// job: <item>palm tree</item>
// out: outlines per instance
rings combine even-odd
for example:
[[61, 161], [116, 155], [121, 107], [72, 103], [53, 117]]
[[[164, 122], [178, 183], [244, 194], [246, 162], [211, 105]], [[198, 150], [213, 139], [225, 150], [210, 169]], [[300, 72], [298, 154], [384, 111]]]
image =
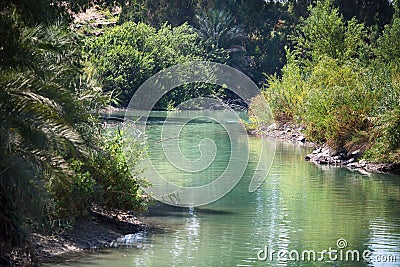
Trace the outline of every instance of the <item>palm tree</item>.
[[244, 42], [246, 38], [244, 31], [241, 25], [235, 24], [235, 20], [232, 14], [223, 10], [210, 9], [208, 12], [202, 15], [196, 15], [198, 27], [193, 29], [197, 32], [207, 44], [211, 45], [212, 49], [222, 48], [229, 53], [229, 57], [228, 64], [233, 67], [238, 69], [252, 77], [252, 68], [255, 66], [254, 61], [250, 56], [246, 55], [246, 50], [244, 46]]
[[241, 44], [245, 37], [244, 32], [241, 25], [235, 25], [233, 15], [223, 10], [210, 9], [207, 13], [200, 15], [196, 15], [197, 22], [199, 27], [194, 30], [205, 40], [212, 43], [218, 48], [229, 48], [233, 45], [241, 45]]
[[50, 26], [40, 26], [22, 30], [18, 41], [17, 54], [7, 62], [13, 62], [9, 66], [1, 65], [0, 70], [0, 223], [0, 263], [6, 261], [6, 254], [24, 238], [23, 224], [25, 219], [29, 217], [40, 187], [34, 186], [39, 183], [43, 184], [45, 180], [48, 185], [67, 186], [73, 171], [68, 162], [69, 158], [73, 157], [84, 158], [88, 152], [87, 140], [89, 136], [83, 129], [82, 125], [90, 123], [90, 117], [89, 112], [95, 109], [96, 105], [105, 101], [99, 89], [95, 87], [90, 78], [81, 73], [81, 53], [78, 36], [73, 34], [61, 24]]

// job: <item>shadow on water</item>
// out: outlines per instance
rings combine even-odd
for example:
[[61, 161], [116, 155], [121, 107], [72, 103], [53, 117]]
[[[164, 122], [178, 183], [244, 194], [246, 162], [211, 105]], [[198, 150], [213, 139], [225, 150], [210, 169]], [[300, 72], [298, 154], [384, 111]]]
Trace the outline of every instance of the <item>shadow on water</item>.
[[165, 204], [161, 203], [157, 203], [157, 204], [150, 206], [147, 213], [146, 212], [146, 216], [153, 217], [183, 217], [187, 216], [188, 213], [195, 214], [200, 214], [221, 215], [231, 215], [235, 214], [234, 212], [225, 210], [221, 210], [205, 208], [198, 207], [196, 208], [178, 207]]
[[[221, 199], [207, 206], [192, 209], [172, 206], [155, 202], [144, 215], [144, 221], [153, 223], [157, 227], [146, 232], [146, 243], [140, 248], [114, 250], [109, 254], [97, 254], [63, 266], [152, 266], [239, 266], [268, 267], [279, 266], [298, 267], [302, 266], [375, 267], [400, 266], [400, 176], [375, 174], [365, 175], [342, 168], [334, 168], [330, 166], [316, 166], [304, 161], [304, 157], [311, 150], [293, 143], [277, 142], [273, 164], [264, 183], [253, 193], [248, 193], [248, 187], [251, 176], [257, 166], [258, 158], [263, 141], [258, 138], [249, 138], [250, 154], [249, 164], [244, 176], [234, 189]], [[230, 151], [224, 129], [214, 124], [199, 123], [186, 125], [180, 138], [180, 146], [184, 155], [200, 155], [196, 146], [202, 138], [209, 136], [215, 139], [221, 153], [207, 171], [201, 174], [201, 178], [208, 182], [211, 175], [220, 175], [225, 168]], [[296, 261], [279, 260], [276, 255], [264, 261], [258, 259], [258, 252], [262, 249], [296, 251], [312, 251], [321, 252], [330, 249], [338, 249], [338, 240], [345, 241], [347, 245], [343, 251], [372, 251], [372, 256], [376, 259], [380, 256], [395, 260], [387, 262], [355, 260], [319, 261], [308, 260]], [[162, 147], [155, 145], [151, 149], [153, 162], [161, 173], [172, 182], [185, 186], [192, 177], [180, 172], [162, 156]], [[146, 132], [150, 141], [160, 141], [162, 125], [152, 125]], [[168, 129], [169, 125], [163, 127]]]

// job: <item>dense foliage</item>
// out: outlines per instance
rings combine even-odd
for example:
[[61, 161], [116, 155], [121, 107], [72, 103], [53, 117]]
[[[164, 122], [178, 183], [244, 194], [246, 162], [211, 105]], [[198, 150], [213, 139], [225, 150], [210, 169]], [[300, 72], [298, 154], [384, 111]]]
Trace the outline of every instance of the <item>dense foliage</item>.
[[[103, 79], [104, 90], [112, 92], [118, 96], [121, 105], [127, 106], [130, 100], [137, 89], [143, 82], [159, 71], [168, 67], [181, 63], [193, 60], [205, 60], [223, 62], [227, 60], [227, 54], [219, 48], [212, 49], [207, 45], [203, 45], [201, 38], [197, 35], [189, 25], [185, 24], [175, 27], [165, 24], [158, 30], [146, 24], [142, 23], [127, 22], [122, 25], [114, 27], [108, 30], [101, 36], [88, 39], [86, 47], [88, 56], [93, 67]], [[178, 95], [176, 92], [160, 102], [159, 108], [166, 108], [172, 101], [177, 104], [182, 101], [193, 97], [193, 90], [189, 87], [182, 87]], [[214, 93], [215, 89], [206, 86], [202, 95], [209, 95]]]
[[265, 93], [273, 108], [276, 119], [294, 121], [305, 125], [308, 137], [312, 140], [318, 142], [326, 142], [336, 148], [349, 150], [362, 149], [370, 159], [381, 161], [399, 162], [400, 147], [398, 142], [399, 130], [399, 119], [398, 115], [400, 103], [399, 70], [399, 47], [398, 43], [399, 25], [399, 19], [395, 17], [391, 24], [385, 26], [383, 33], [377, 38], [372, 38], [373, 30], [366, 27], [355, 19], [346, 21], [337, 8], [333, 7], [329, 1], [318, 1], [315, 7], [309, 7], [309, 16], [302, 21], [297, 27], [297, 31], [293, 38], [294, 48], [287, 53], [287, 63], [283, 69], [282, 77], [274, 76], [270, 77], [268, 82], [265, 86]]
[[[247, 0], [220, 0], [206, 1], [200, 0], [178, 1], [161, 1], [149, 0], [145, 1], [135, 0], [124, 6], [120, 18], [120, 23], [128, 21], [143, 22], [157, 28], [161, 27], [167, 20], [173, 26], [178, 26], [186, 22], [198, 30], [203, 37], [208, 36], [210, 40], [215, 39], [223, 33], [222, 40], [220, 46], [229, 50], [231, 59], [230, 64], [242, 70], [256, 82], [261, 82], [264, 78], [262, 72], [272, 74], [280, 69], [284, 63], [284, 49], [287, 34], [290, 30], [289, 21], [293, 22], [297, 19], [290, 14], [288, 6], [277, 1]], [[232, 49], [232, 45], [239, 45], [239, 51]]]
[[[30, 227], [43, 227], [50, 231], [67, 226], [78, 216], [84, 215], [92, 201], [109, 206], [120, 206], [115, 202], [115, 192], [128, 192], [132, 195], [121, 203], [121, 208], [142, 207], [138, 191], [138, 183], [132, 173], [123, 169], [113, 168], [128, 163], [122, 153], [111, 146], [121, 138], [119, 134], [111, 138], [100, 133], [105, 131], [96, 119], [98, 110], [108, 104], [110, 97], [102, 91], [92, 72], [83, 72], [85, 64], [82, 57], [82, 37], [70, 30], [68, 24], [57, 22], [35, 26], [30, 26], [31, 21], [22, 16], [24, 11], [16, 12], [18, 5], [2, 9], [2, 19], [8, 19], [9, 24], [1, 25], [2, 32], [10, 30], [4, 27], [12, 26], [8, 41], [12, 43], [1, 46], [2, 55], [0, 65], [0, 208], [0, 265], [10, 264], [10, 253], [13, 248], [20, 245], [25, 241]], [[139, 148], [134, 148], [137, 156], [141, 153]], [[104, 181], [104, 176], [114, 182]], [[100, 163], [110, 167], [105, 169]], [[28, 250], [31, 257], [35, 254]], [[13, 12], [9, 12], [8, 8], [13, 8]], [[132, 159], [137, 161], [140, 157]]]
[[[133, 141], [129, 147], [122, 139], [123, 127], [109, 131], [97, 119], [97, 111], [112, 102], [125, 107], [138, 87], [148, 78], [162, 69], [191, 60], [207, 60], [226, 63], [244, 72], [263, 87], [277, 120], [295, 122], [305, 126], [308, 139], [318, 142], [326, 142], [339, 149], [366, 151], [364, 156], [377, 161], [400, 162], [400, 1], [342, 0], [267, 1], [259, 0], [178, 0], [60, 1], [56, 0], [18, 1], [13, 0], [0, 3], [0, 179], [0, 264], [8, 264], [10, 251], [26, 238], [30, 226], [51, 229], [67, 225], [77, 217], [85, 214], [90, 203], [96, 202], [109, 207], [132, 209], [144, 207], [137, 177], [138, 169], [131, 170], [142, 156], [142, 149]], [[108, 27], [87, 32], [88, 36], [79, 35], [73, 25], [73, 14], [84, 10], [94, 4], [107, 13], [108, 8], [118, 5], [122, 10]], [[157, 108], [170, 109], [193, 97], [213, 95], [229, 102], [237, 97], [224, 89], [204, 84], [177, 87], [158, 102]], [[256, 99], [252, 108], [262, 108], [260, 99]], [[127, 157], [123, 149], [130, 149], [132, 157]]]

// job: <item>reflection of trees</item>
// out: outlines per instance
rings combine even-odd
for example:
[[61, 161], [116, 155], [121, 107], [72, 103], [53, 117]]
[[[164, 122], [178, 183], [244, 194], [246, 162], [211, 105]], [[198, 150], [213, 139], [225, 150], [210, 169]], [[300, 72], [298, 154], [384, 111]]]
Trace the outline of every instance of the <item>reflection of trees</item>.
[[[303, 158], [306, 151], [291, 144], [278, 143], [272, 169], [263, 186], [262, 191], [256, 191], [253, 196], [256, 208], [252, 223], [260, 241], [258, 245], [268, 244], [275, 249], [285, 248], [294, 249], [310, 249], [321, 250], [336, 246], [335, 243], [338, 238], [345, 238], [353, 249], [358, 249], [362, 251], [366, 248], [365, 244], [374, 243], [378, 238], [383, 250], [390, 248], [388, 243], [399, 242], [398, 234], [400, 229], [398, 220], [400, 213], [400, 185], [394, 177], [377, 175], [368, 177], [339, 168], [323, 168], [304, 162]], [[257, 156], [257, 152], [260, 145], [258, 139], [251, 139], [253, 158]], [[377, 220], [385, 222], [380, 231], [376, 231], [380, 223], [371, 223]]]
[[[185, 125], [175, 124], [170, 124], [163, 125], [154, 125], [149, 128], [147, 132], [149, 138], [148, 142], [151, 146], [149, 151], [149, 155], [152, 162], [161, 175], [175, 184], [182, 186], [198, 186], [207, 184], [219, 177], [227, 167], [230, 156], [230, 148], [231, 146], [229, 137], [223, 127], [215, 123], [189, 123]], [[207, 155], [201, 155], [198, 145], [202, 139], [209, 138], [214, 140], [217, 148], [216, 156], [213, 162], [205, 169], [194, 174], [177, 168], [167, 160], [163, 149], [163, 145], [161, 133], [163, 126], [165, 131], [171, 133], [171, 137], [175, 131], [177, 135], [173, 137], [179, 139], [177, 148], [175, 152], [180, 153], [189, 160], [194, 161]], [[201, 111], [180, 111], [182, 117], [189, 116], [196, 114], [202, 114]], [[169, 142], [169, 139], [164, 142]]]

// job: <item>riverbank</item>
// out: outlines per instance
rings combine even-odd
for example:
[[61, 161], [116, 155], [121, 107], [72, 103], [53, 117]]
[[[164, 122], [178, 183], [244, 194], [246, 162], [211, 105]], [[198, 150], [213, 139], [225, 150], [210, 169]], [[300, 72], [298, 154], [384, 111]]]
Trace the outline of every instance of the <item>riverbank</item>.
[[400, 174], [400, 164], [388, 163], [381, 163], [368, 161], [362, 158], [364, 152], [360, 149], [356, 149], [349, 151], [333, 149], [326, 144], [320, 145], [308, 141], [303, 132], [305, 129], [304, 127], [288, 123], [286, 124], [280, 124], [274, 123], [269, 126], [260, 128], [250, 132], [250, 134], [257, 135], [261, 135], [276, 139], [303, 144], [305, 146], [314, 148], [313, 152], [305, 156], [305, 160], [320, 165], [328, 165], [334, 167], [344, 167], [353, 171], [358, 171], [364, 174], [376, 173], [387, 174]]
[[157, 229], [158, 225], [153, 225], [147, 221], [146, 222], [136, 214], [119, 210], [107, 210], [98, 206], [94, 206], [90, 209], [89, 216], [77, 220], [72, 228], [58, 235], [51, 235], [33, 231], [27, 246], [18, 250], [13, 252], [11, 259], [14, 265], [19, 266], [32, 266], [32, 262], [41, 263], [56, 263], [82, 256], [104, 248], [117, 247], [116, 243], [122, 236], [140, 234], [152, 229]]

